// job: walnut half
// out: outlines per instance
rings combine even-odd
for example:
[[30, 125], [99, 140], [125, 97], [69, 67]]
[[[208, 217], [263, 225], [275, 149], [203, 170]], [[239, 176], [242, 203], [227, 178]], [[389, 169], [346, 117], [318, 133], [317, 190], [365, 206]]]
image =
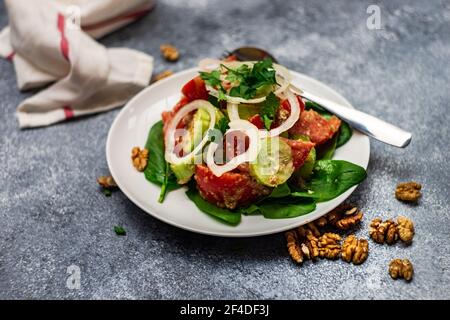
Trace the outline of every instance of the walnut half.
[[369, 250], [368, 249], [368, 241], [365, 239], [358, 239], [353, 235], [349, 235], [344, 241], [342, 246], [342, 250], [341, 257], [344, 261], [348, 262], [352, 262], [354, 264], [361, 264], [367, 259]]
[[172, 62], [177, 61], [179, 57], [179, 53], [178, 49], [174, 46], [169, 44], [162, 44], [161, 46], [160, 44], [160, 49], [161, 53], [166, 60]]
[[421, 184], [420, 184], [416, 182], [407, 182], [405, 183], [399, 183], [396, 188], [395, 195], [395, 197], [399, 200], [409, 202], [417, 202], [418, 200], [421, 196], [421, 188], [422, 188]]
[[396, 222], [391, 220], [387, 220], [383, 222], [380, 218], [375, 218], [371, 223], [369, 227], [369, 236], [376, 242], [382, 244], [385, 242], [388, 244], [394, 244], [398, 239], [398, 233], [397, 226]]
[[407, 259], [395, 259], [390, 262], [389, 268], [389, 272], [390, 276], [394, 279], [402, 278], [408, 281], [412, 280], [413, 274], [414, 272], [412, 263]]
[[414, 236], [415, 231], [414, 230], [414, 226], [413, 221], [408, 218], [403, 216], [399, 216], [397, 220], [398, 225], [397, 226], [399, 237], [402, 241], [406, 243], [410, 243], [412, 240]]

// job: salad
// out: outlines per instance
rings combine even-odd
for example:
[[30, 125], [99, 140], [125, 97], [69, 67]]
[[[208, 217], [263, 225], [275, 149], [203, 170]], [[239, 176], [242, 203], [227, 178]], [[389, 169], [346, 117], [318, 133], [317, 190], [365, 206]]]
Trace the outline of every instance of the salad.
[[291, 75], [286, 68], [269, 60], [238, 62], [231, 58], [224, 61], [210, 61], [201, 63], [199, 75], [185, 84], [181, 89], [182, 97], [173, 109], [162, 113], [162, 119], [151, 127], [145, 147], [149, 153], [149, 161], [144, 173], [147, 180], [162, 187], [158, 202], [163, 202], [168, 192], [186, 186], [186, 195], [203, 212], [229, 225], [238, 225], [242, 215], [261, 215], [268, 219], [290, 218], [309, 213], [316, 209], [316, 203], [331, 200], [365, 179], [366, 173], [364, 168], [346, 161], [332, 159], [335, 149], [345, 144], [352, 137], [352, 130], [348, 125], [313, 102], [305, 101], [296, 93], [301, 92], [291, 82]]

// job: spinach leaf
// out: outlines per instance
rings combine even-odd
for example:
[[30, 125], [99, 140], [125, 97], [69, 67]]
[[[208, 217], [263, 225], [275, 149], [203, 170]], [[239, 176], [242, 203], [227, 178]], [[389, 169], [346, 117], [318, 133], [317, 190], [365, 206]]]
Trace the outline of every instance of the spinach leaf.
[[366, 178], [367, 174], [364, 168], [352, 163], [342, 160], [320, 160], [315, 163], [312, 178], [305, 183], [305, 191], [294, 192], [290, 195], [296, 197], [312, 198], [319, 202], [328, 201], [338, 196], [353, 186], [358, 184]]
[[241, 207], [238, 211], [242, 214], [247, 215], [260, 215], [261, 213], [259, 206], [257, 204], [253, 204], [248, 207], [242, 208]]
[[282, 183], [284, 184], [279, 185], [275, 188], [272, 191], [272, 192], [269, 197], [272, 198], [281, 198], [290, 195], [291, 191], [287, 183]]
[[308, 110], [313, 110], [320, 114], [320, 115], [326, 119], [328, 119], [333, 115], [325, 109], [323, 107], [316, 103], [311, 101], [306, 101], [305, 104], [305, 109]]
[[276, 219], [291, 218], [307, 214], [315, 210], [316, 206], [314, 199], [298, 198], [289, 197], [285, 197], [272, 201], [267, 200], [259, 205], [259, 209], [265, 218], [272, 219]]
[[316, 159], [319, 160], [327, 160], [332, 159], [333, 156], [336, 148], [338, 136], [338, 134], [335, 134], [332, 139], [329, 140], [323, 144], [317, 147], [316, 148]]
[[161, 186], [161, 192], [158, 201], [162, 203], [168, 191], [176, 189], [180, 187], [176, 180], [176, 178], [171, 171], [169, 164], [165, 161], [164, 152], [163, 124], [161, 120], [151, 127], [145, 147], [149, 152], [149, 161], [144, 173], [147, 180]]
[[213, 204], [208, 202], [201, 197], [196, 189], [192, 184], [186, 192], [186, 194], [190, 200], [194, 202], [198, 209], [219, 220], [225, 223], [230, 225], [235, 226], [239, 224], [241, 220], [241, 213], [222, 208], [220, 208]]
[[352, 136], [352, 129], [349, 124], [343, 121], [342, 122], [338, 132], [338, 136], [336, 144], [336, 148], [338, 148], [348, 142]]

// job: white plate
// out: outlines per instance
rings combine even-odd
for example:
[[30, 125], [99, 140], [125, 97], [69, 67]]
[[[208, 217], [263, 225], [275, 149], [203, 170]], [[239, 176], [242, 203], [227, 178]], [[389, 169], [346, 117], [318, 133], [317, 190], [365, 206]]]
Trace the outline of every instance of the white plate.
[[[266, 219], [261, 216], [243, 216], [240, 224], [234, 227], [223, 224], [197, 209], [195, 205], [186, 197], [184, 188], [168, 193], [163, 204], [158, 203], [159, 187], [148, 182], [142, 173], [136, 171], [131, 163], [130, 157], [131, 149], [135, 146], [144, 146], [151, 126], [161, 119], [161, 112], [172, 108], [179, 99], [182, 86], [189, 80], [196, 76], [198, 69], [194, 68], [179, 73], [152, 85], [135, 96], [121, 111], [117, 116], [110, 129], [107, 140], [106, 151], [108, 165], [111, 173], [120, 188], [129, 199], [142, 209], [157, 218], [165, 222], [184, 229], [199, 233], [218, 236], [239, 237], [264, 235], [284, 231], [314, 220], [323, 215], [341, 203], [354, 191], [356, 187], [350, 189], [338, 197], [330, 201], [318, 204], [316, 210], [306, 215], [288, 219]], [[369, 160], [370, 146], [368, 137], [354, 131], [352, 138], [343, 146], [337, 149], [334, 158], [346, 160], [366, 168]], [[332, 89], [320, 82], [304, 75], [292, 71], [295, 84], [313, 93], [335, 101], [345, 106], [352, 107], [348, 101]]]

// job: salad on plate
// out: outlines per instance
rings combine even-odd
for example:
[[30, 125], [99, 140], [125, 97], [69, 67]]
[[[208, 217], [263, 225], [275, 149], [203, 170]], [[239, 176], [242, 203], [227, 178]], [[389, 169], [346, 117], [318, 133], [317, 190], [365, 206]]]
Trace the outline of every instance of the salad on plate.
[[181, 88], [182, 96], [178, 103], [170, 110], [162, 113], [161, 120], [151, 127], [145, 147], [148, 151], [149, 160], [144, 172], [146, 180], [161, 186], [159, 202], [163, 202], [170, 191], [183, 187], [187, 188], [186, 195], [201, 211], [229, 225], [238, 225], [242, 215], [260, 215], [269, 219], [292, 218], [315, 211], [316, 203], [333, 199], [365, 179], [366, 175], [365, 169], [348, 161], [332, 159], [335, 149], [344, 145], [352, 136], [352, 130], [349, 125], [313, 102], [305, 101], [298, 95], [299, 91], [291, 82], [290, 72], [284, 67], [269, 60], [236, 62], [232, 58], [224, 61], [208, 60], [201, 61], [199, 74]]

